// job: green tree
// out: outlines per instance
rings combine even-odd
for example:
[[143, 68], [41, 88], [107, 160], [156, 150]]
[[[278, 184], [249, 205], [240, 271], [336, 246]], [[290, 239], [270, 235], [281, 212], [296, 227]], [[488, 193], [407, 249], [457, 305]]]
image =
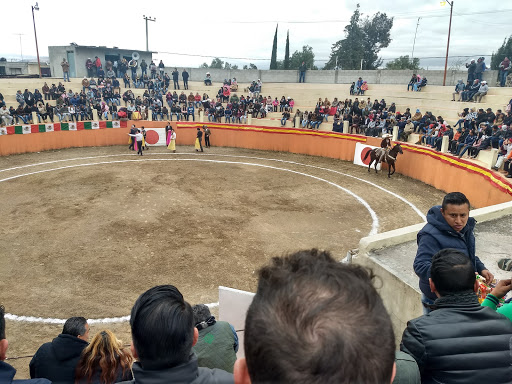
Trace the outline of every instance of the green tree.
[[288, 70], [290, 67], [290, 61], [289, 42], [289, 29], [287, 32], [286, 46], [285, 49], [285, 55], [283, 65], [283, 69]]
[[404, 55], [406, 56], [401, 56], [391, 61], [386, 64], [386, 69], [395, 70], [405, 70], [407, 69], [412, 70], [416, 70], [420, 69], [419, 66], [420, 60], [419, 58], [415, 58], [411, 61], [408, 55]]
[[211, 63], [210, 66], [210, 68], [213, 68], [222, 69], [224, 65], [224, 61], [223, 61], [219, 58], [214, 58]]
[[391, 43], [390, 32], [393, 25], [393, 18], [390, 18], [384, 13], [377, 12], [373, 17], [362, 18], [359, 8], [361, 8], [358, 3], [356, 9], [351, 17], [350, 22], [344, 29], [345, 39], [340, 40], [333, 44], [331, 50], [330, 58], [323, 69], [333, 69], [337, 66], [346, 69], [361, 69], [361, 60], [363, 60], [362, 69], [376, 69], [382, 64], [382, 60], [377, 56], [382, 48], [386, 48]]
[[247, 70], [248, 68], [247, 64], [246, 66], [245, 64], [243, 67], [243, 70]]
[[497, 51], [492, 53], [490, 66], [492, 70], [497, 70], [499, 69], [499, 65], [503, 60], [506, 57], [511, 58], [512, 56], [512, 36], [507, 37], [509, 38], [504, 39], [504, 41], [502, 45]]
[[202, 64], [201, 64], [200, 68], [208, 68], [209, 67], [207, 63], [205, 62]]
[[249, 69], [253, 69], [256, 70], [258, 69], [256, 65], [252, 63], [249, 64]]
[[295, 51], [292, 55], [290, 60], [290, 64], [289, 68], [298, 70], [303, 61], [306, 63], [308, 69], [318, 69], [314, 64], [314, 60], [315, 54], [313, 53], [313, 49], [310, 45], [306, 45], [302, 47], [302, 51]]
[[273, 43], [271, 58], [270, 65], [270, 70], [275, 69], [277, 69], [277, 40], [278, 26], [277, 24]]

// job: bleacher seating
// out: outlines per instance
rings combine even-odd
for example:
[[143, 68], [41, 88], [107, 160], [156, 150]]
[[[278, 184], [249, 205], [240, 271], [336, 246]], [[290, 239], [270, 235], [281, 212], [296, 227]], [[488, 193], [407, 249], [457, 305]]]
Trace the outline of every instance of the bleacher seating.
[[[442, 115], [449, 123], [454, 123], [458, 120], [457, 113], [466, 107], [491, 108], [495, 111], [500, 108], [504, 111], [512, 96], [508, 88], [492, 87], [481, 103], [451, 101], [453, 87], [432, 86], [428, 85], [420, 92], [407, 91], [407, 85], [400, 84], [374, 85], [370, 84], [369, 89], [361, 98], [375, 100], [385, 99], [388, 105], [395, 101], [397, 111], [404, 112], [407, 107], [414, 111], [418, 108], [423, 112], [430, 111], [436, 116]], [[349, 94], [349, 84], [337, 85], [333, 84], [287, 83], [263, 83], [262, 95], [281, 98], [281, 96], [290, 97], [295, 100], [294, 113], [298, 108], [302, 111], [314, 109], [318, 99], [327, 97], [331, 102], [336, 96], [339, 101], [356, 97]], [[17, 106], [15, 95], [18, 89], [23, 92], [26, 87], [30, 90], [41, 89], [45, 81], [51, 86], [52, 83], [58, 84], [61, 79], [53, 78], [43, 79], [0, 79], [0, 90], [7, 105]], [[189, 81], [189, 89], [186, 94], [190, 92], [202, 94], [206, 92], [212, 99], [216, 96], [218, 89], [223, 85], [215, 81], [212, 86], [205, 86], [203, 82]], [[257, 119], [258, 125], [269, 126], [280, 126], [281, 112], [272, 112], [264, 119]], [[82, 88], [81, 79], [75, 78], [68, 82], [64, 83], [67, 90], [71, 89], [79, 93]], [[238, 95], [248, 95], [244, 90], [249, 84], [239, 84]], [[131, 87], [135, 96], [143, 95], [144, 89]], [[320, 130], [331, 130], [332, 126], [328, 123], [324, 123], [320, 126]], [[291, 127], [293, 122], [289, 121], [286, 126]], [[49, 101], [51, 105], [55, 105], [55, 101]], [[122, 93], [126, 89], [122, 87]]]

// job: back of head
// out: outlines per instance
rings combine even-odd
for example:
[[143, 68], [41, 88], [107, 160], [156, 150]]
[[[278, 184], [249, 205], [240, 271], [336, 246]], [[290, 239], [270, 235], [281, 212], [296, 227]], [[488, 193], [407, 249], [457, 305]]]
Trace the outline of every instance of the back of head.
[[193, 306], [194, 325], [198, 325], [197, 324], [205, 321], [212, 316], [210, 311], [207, 305], [203, 304], [198, 304]]
[[154, 286], [140, 296], [132, 309], [130, 321], [133, 343], [140, 362], [144, 369], [156, 370], [173, 367], [189, 360], [193, 341], [194, 330], [194, 320], [191, 306], [186, 302], [178, 289], [171, 285]]
[[86, 326], [87, 320], [83, 317], [70, 317], [65, 323], [63, 329], [62, 334], [65, 334], [74, 336], [78, 337], [79, 335], [83, 336], [86, 332]]
[[446, 209], [447, 205], [462, 205], [467, 204], [469, 208], [470, 207], [470, 203], [466, 196], [462, 193], [460, 192], [453, 192], [446, 194], [444, 198], [443, 197], [442, 208], [444, 210]]
[[442, 296], [473, 291], [476, 278], [474, 270], [470, 260], [465, 254], [460, 251], [455, 249], [448, 248], [440, 251], [435, 254], [432, 259], [431, 272], [431, 278], [438, 293]]
[[106, 383], [112, 383], [116, 381], [119, 371], [126, 372], [130, 370], [133, 359], [132, 355], [125, 352], [122, 347], [122, 342], [109, 330], [103, 330], [95, 335], [90, 343], [83, 351], [77, 365], [75, 377], [77, 382], [86, 381], [93, 382], [93, 377], [101, 372], [100, 377], [100, 381]]
[[382, 383], [391, 381], [394, 359], [395, 342], [391, 322], [380, 297], [372, 284], [373, 275], [361, 266], [341, 264], [335, 261], [329, 253], [313, 249], [292, 254], [285, 257], [272, 259], [271, 264], [260, 269], [257, 293], [248, 311], [245, 326], [245, 354], [249, 373], [252, 383], [283, 382], [306, 383]]

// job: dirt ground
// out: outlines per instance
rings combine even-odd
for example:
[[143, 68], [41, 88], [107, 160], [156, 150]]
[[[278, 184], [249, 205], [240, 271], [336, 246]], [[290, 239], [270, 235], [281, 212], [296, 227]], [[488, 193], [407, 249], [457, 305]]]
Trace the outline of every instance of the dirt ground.
[[[0, 231], [0, 300], [7, 312], [20, 316], [63, 318], [82, 316], [93, 319], [128, 315], [135, 300], [143, 291], [157, 284], [174, 284], [191, 304], [218, 302], [218, 285], [253, 291], [256, 286], [255, 271], [271, 257], [295, 250], [316, 247], [329, 250], [340, 260], [372, 229], [372, 219], [367, 209], [352, 196], [327, 181], [349, 190], [367, 201], [379, 219], [379, 233], [420, 222], [421, 218], [406, 204], [395, 197], [357, 179], [305, 165], [327, 168], [373, 182], [407, 199], [425, 213], [429, 207], [440, 202], [444, 193], [422, 183], [398, 174], [389, 179], [383, 174], [368, 173], [365, 168], [337, 160], [293, 154], [226, 148], [212, 148], [204, 154], [197, 153], [190, 147], [178, 147], [178, 154], [171, 154], [163, 148], [152, 147], [142, 158], [122, 147], [68, 149], [0, 158], [0, 179], [35, 172], [40, 172], [0, 182], [2, 225]], [[7, 335], [10, 342], [9, 357], [32, 355], [42, 343], [49, 341], [61, 331], [61, 325], [7, 321]], [[111, 328], [125, 343], [130, 341], [128, 323], [92, 325], [91, 335], [104, 328]], [[28, 358], [7, 361], [18, 369], [17, 378], [28, 378]], [[269, 159], [292, 161], [300, 164], [277, 162]]]

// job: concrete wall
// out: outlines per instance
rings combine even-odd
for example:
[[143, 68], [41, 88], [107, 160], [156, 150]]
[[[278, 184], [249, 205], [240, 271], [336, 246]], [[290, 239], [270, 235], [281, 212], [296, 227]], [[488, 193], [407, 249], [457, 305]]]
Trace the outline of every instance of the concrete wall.
[[[306, 83], [331, 84], [349, 84], [361, 77], [370, 84], [407, 84], [412, 76], [413, 71], [407, 70], [336, 70], [308, 70], [306, 73]], [[297, 70], [230, 70], [206, 68], [186, 68], [190, 75], [189, 81], [200, 81], [204, 79], [206, 72], [210, 72], [213, 81], [218, 82], [235, 77], [239, 83], [248, 83], [254, 80], [260, 79], [264, 83], [294, 83], [298, 82], [299, 74]], [[444, 70], [422, 70], [417, 72], [422, 76], [426, 76], [430, 85], [443, 85]], [[458, 79], [467, 80], [467, 71], [447, 71], [446, 85], [453, 86], [456, 84]], [[497, 77], [498, 71], [485, 71], [483, 78], [493, 84]], [[166, 71], [170, 74], [175, 67], [167, 67]], [[178, 68], [181, 74], [183, 68]]]
[[[20, 61], [6, 62], [0, 62], [0, 67], [5, 67], [5, 75], [34, 75], [39, 74], [39, 67], [37, 62]], [[46, 62], [41, 62], [41, 68], [49, 68], [49, 65], [46, 64]]]

